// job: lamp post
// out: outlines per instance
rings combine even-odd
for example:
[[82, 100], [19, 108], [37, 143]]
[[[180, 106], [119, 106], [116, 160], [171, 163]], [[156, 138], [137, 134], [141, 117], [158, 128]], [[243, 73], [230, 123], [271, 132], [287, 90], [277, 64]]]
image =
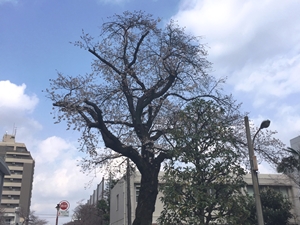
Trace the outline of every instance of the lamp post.
[[59, 214], [60, 204], [57, 204], [55, 208], [57, 209], [56, 218], [56, 225], [58, 225], [58, 218]]
[[247, 141], [249, 153], [249, 157], [251, 170], [251, 174], [254, 192], [256, 206], [256, 210], [258, 222], [258, 225], [264, 225], [264, 221], [263, 216], [262, 207], [259, 189], [258, 174], [257, 175], [258, 167], [256, 157], [254, 153], [253, 145], [256, 137], [260, 130], [269, 127], [270, 123], [270, 120], [266, 120], [262, 122], [260, 127], [253, 137], [253, 140], [251, 140], [250, 128], [249, 123], [248, 116], [245, 116], [244, 118], [246, 130]]

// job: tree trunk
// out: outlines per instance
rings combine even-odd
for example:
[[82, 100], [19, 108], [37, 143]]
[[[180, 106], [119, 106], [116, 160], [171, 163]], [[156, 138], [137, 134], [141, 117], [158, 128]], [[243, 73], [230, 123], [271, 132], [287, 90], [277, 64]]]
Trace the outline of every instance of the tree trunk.
[[138, 202], [135, 215], [135, 219], [132, 225], [151, 225], [152, 223], [152, 216], [155, 209], [155, 204], [158, 192], [158, 175], [160, 166], [157, 167], [153, 166], [146, 171], [141, 172], [141, 185], [138, 200]]

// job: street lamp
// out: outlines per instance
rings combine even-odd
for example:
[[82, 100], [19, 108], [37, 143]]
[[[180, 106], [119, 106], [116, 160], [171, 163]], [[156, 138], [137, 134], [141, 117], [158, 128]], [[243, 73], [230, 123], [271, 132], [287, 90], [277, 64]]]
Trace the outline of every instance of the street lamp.
[[251, 170], [251, 174], [254, 192], [256, 206], [256, 210], [258, 222], [258, 225], [264, 225], [264, 221], [263, 216], [262, 207], [259, 189], [258, 174], [257, 175], [258, 167], [256, 157], [254, 154], [254, 150], [253, 147], [255, 139], [260, 130], [261, 130], [270, 126], [270, 120], [266, 120], [261, 123], [260, 127], [253, 137], [253, 140], [251, 140], [250, 128], [249, 123], [248, 116], [245, 116], [244, 118], [246, 130], [247, 141], [249, 153], [249, 157]]

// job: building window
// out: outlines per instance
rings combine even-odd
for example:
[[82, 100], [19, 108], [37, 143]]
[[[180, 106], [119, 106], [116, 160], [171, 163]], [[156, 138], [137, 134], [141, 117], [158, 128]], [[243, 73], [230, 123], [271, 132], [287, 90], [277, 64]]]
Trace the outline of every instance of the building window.
[[120, 210], [119, 209], [119, 194], [117, 194], [116, 199], [116, 211]]
[[[289, 197], [288, 192], [288, 188], [290, 187], [284, 186], [260, 186], [260, 191], [261, 191], [266, 188], [270, 188], [281, 193], [283, 196], [283, 197], [287, 198]], [[254, 194], [253, 186], [247, 186], [247, 191], [250, 196], [253, 196]]]
[[138, 201], [138, 199], [140, 191], [140, 186], [138, 183], [136, 186], [135, 184], [135, 188], [136, 194], [135, 193], [136, 200], [136, 204]]

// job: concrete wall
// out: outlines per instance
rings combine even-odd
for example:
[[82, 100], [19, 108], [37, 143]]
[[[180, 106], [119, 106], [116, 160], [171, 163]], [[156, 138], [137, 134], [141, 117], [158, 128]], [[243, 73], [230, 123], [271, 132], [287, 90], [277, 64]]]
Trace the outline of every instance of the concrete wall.
[[111, 191], [110, 202], [110, 224], [113, 225], [124, 225], [128, 223], [125, 223], [127, 216], [126, 210], [127, 208], [125, 204], [126, 204], [126, 197], [125, 180], [123, 179], [121, 179], [114, 187]]

